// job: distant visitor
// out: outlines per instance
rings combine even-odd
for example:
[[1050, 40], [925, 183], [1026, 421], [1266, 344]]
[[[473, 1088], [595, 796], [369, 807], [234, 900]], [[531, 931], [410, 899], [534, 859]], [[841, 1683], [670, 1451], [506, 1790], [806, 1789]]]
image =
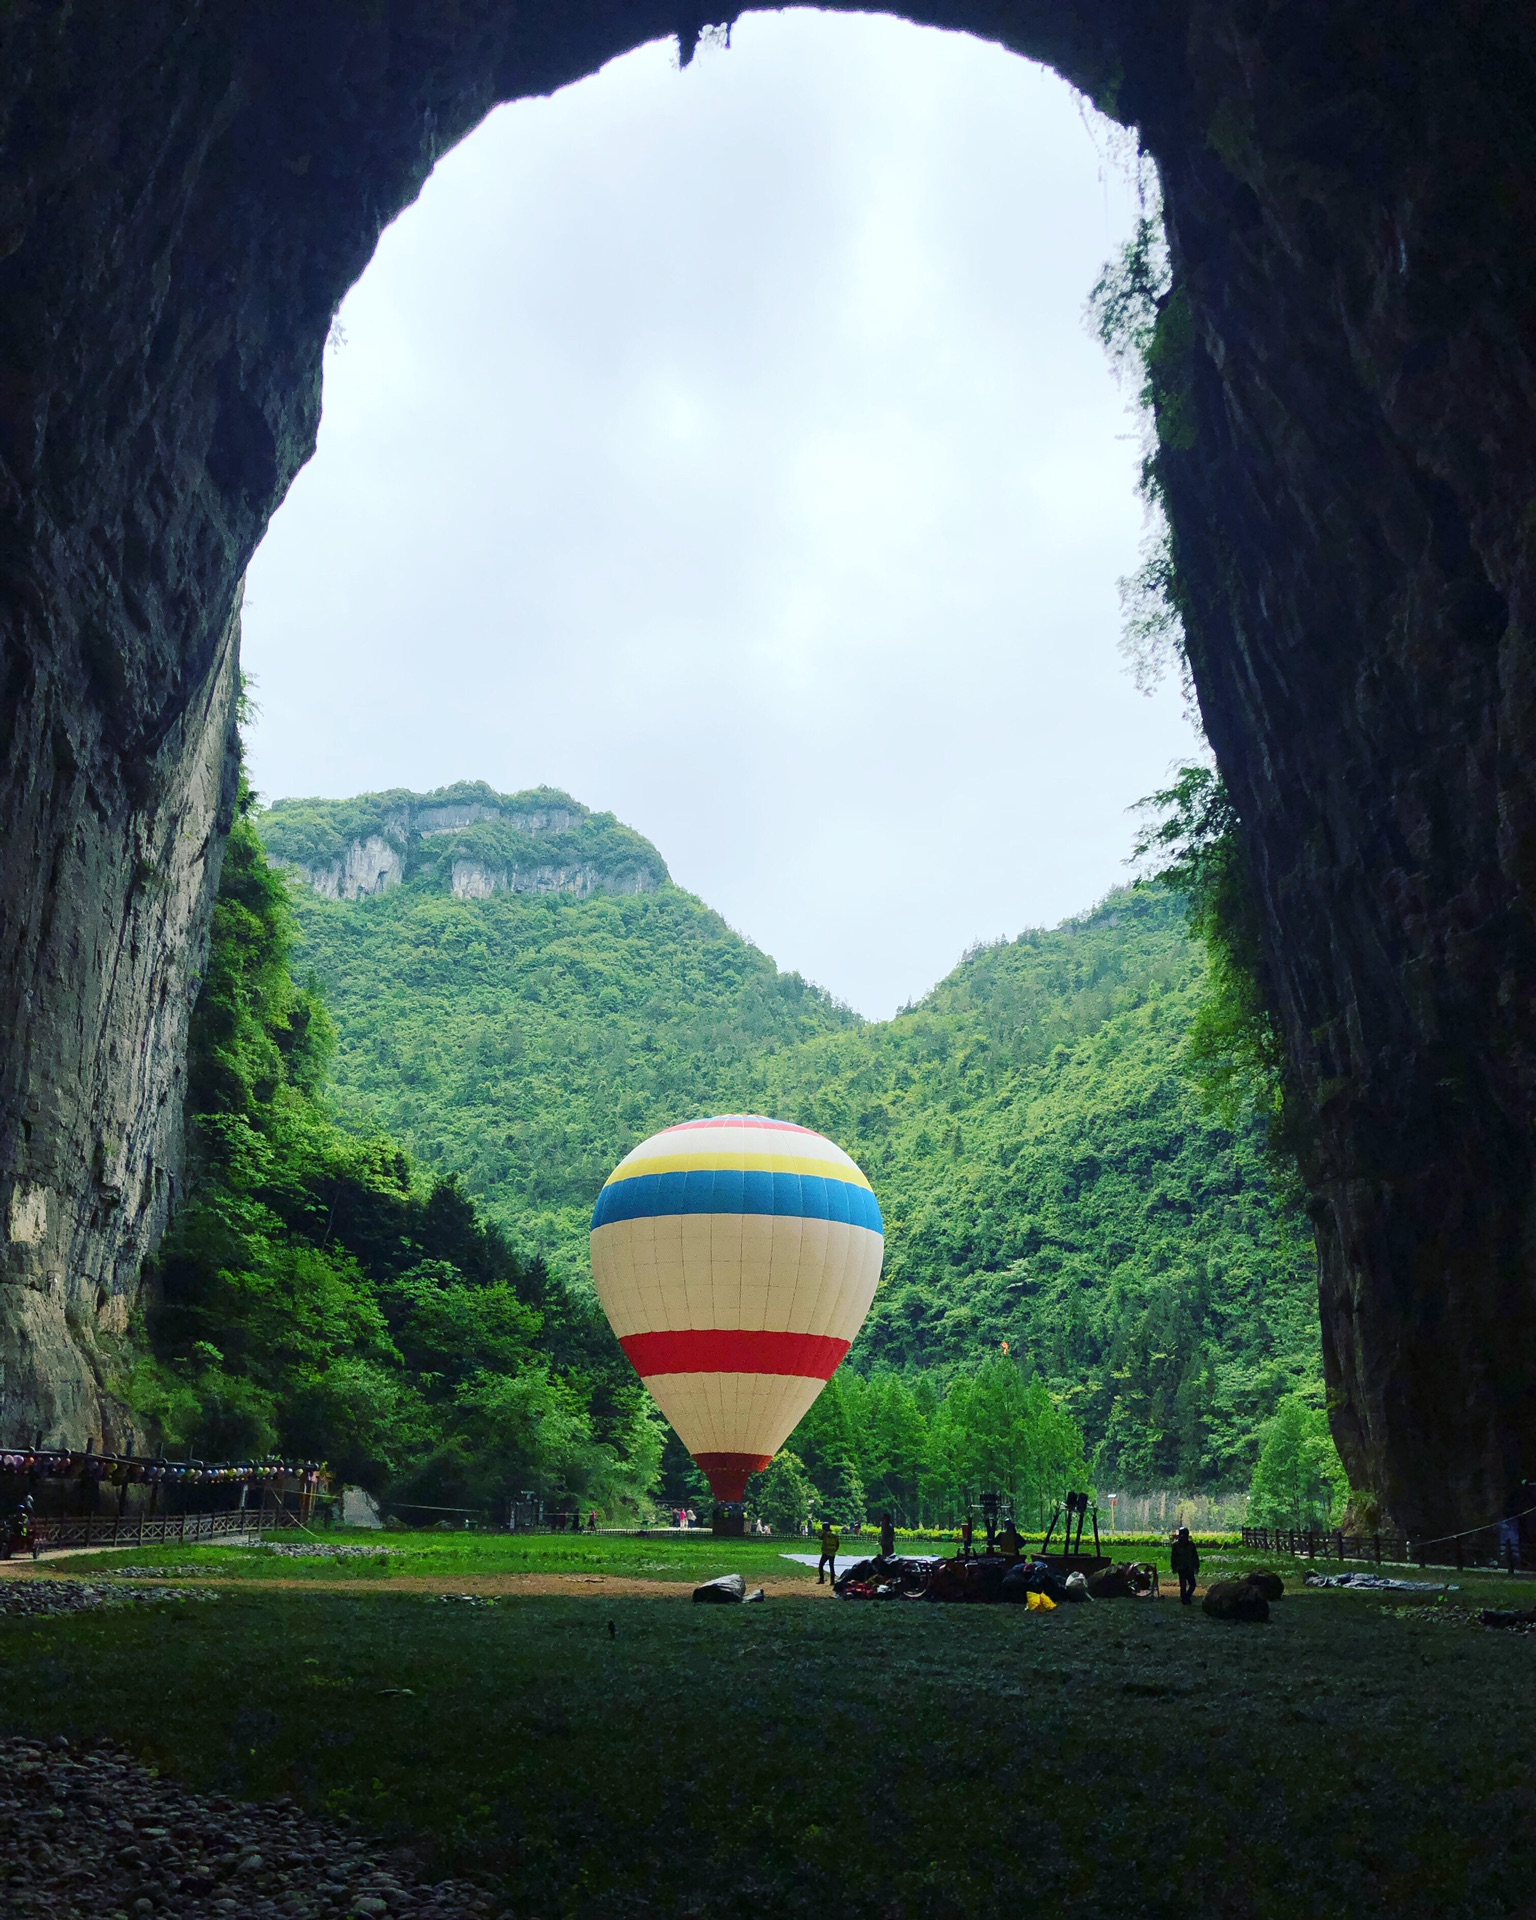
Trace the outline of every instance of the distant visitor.
[[1198, 1550], [1186, 1527], [1179, 1527], [1171, 1546], [1171, 1568], [1178, 1577], [1181, 1603], [1187, 1606], [1193, 1602], [1200, 1563]]

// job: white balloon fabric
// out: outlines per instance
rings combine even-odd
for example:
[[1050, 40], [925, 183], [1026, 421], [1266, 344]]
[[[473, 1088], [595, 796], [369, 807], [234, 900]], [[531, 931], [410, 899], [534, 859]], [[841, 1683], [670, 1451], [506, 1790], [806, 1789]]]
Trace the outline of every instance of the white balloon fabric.
[[878, 1282], [883, 1252], [883, 1219], [868, 1181], [846, 1152], [810, 1129], [751, 1114], [684, 1122], [652, 1136], [624, 1158], [601, 1191], [591, 1223], [592, 1268], [599, 1299], [626, 1354], [722, 1501], [741, 1501], [749, 1475], [767, 1466], [843, 1359], [866, 1316]]

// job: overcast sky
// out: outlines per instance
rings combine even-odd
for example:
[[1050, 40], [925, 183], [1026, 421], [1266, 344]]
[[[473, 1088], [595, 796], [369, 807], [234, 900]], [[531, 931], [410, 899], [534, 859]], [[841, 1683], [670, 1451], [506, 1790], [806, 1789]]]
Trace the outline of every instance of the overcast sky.
[[1135, 218], [1134, 193], [1085, 109], [1058, 78], [987, 45], [880, 17], [752, 16], [681, 72], [671, 44], [649, 47], [553, 98], [502, 109], [440, 165], [347, 301], [328, 361], [319, 453], [293, 487], [250, 571], [244, 645], [261, 712], [251, 740], [254, 779], [268, 798], [486, 780], [505, 792], [548, 782], [636, 826], [657, 844], [674, 874], [774, 956], [876, 1018], [925, 991], [973, 941], [1058, 921], [1124, 879], [1133, 803], [1196, 749], [1174, 688], [1138, 695], [1117, 656], [1117, 577], [1133, 568], [1142, 531], [1134, 424], [1082, 317], [1086, 291]]

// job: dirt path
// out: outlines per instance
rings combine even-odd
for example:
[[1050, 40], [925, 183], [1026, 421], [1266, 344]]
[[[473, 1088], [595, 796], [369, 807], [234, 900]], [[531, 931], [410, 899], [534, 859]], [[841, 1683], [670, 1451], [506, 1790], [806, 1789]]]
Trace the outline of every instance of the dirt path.
[[79, 1556], [116, 1553], [125, 1554], [133, 1552], [131, 1547], [119, 1544], [83, 1547], [70, 1547], [46, 1550], [35, 1561], [30, 1553], [11, 1559], [0, 1559], [0, 1577], [24, 1577], [51, 1561], [73, 1558]]

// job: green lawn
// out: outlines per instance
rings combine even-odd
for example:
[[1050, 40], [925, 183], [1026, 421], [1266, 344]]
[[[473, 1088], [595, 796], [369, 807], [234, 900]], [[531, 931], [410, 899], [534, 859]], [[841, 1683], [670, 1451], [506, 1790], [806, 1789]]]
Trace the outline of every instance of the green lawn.
[[[624, 1577], [697, 1583], [724, 1571], [739, 1571], [751, 1581], [815, 1576], [785, 1555], [816, 1551], [814, 1538], [718, 1540], [705, 1531], [639, 1537], [633, 1534], [543, 1535], [369, 1532], [339, 1529], [310, 1535], [289, 1531], [272, 1537], [276, 1543], [367, 1547], [367, 1557], [341, 1559], [299, 1558], [261, 1548], [222, 1547], [147, 1547], [110, 1555], [77, 1555], [48, 1563], [54, 1571], [99, 1577], [121, 1564], [150, 1566], [180, 1573], [201, 1571], [227, 1578], [297, 1578], [372, 1581], [394, 1576], [445, 1578], [526, 1573], [604, 1573]], [[1103, 1544], [1115, 1557], [1146, 1559], [1167, 1567], [1166, 1542], [1143, 1537]], [[906, 1553], [953, 1553], [953, 1535], [921, 1537], [903, 1536], [897, 1550]], [[846, 1536], [840, 1566], [873, 1553], [878, 1543], [874, 1535]]]
[[[184, 1574], [195, 1570], [228, 1578], [285, 1578], [372, 1581], [394, 1576], [445, 1578], [531, 1573], [594, 1573], [695, 1584], [726, 1571], [738, 1571], [753, 1581], [815, 1574], [784, 1557], [787, 1552], [815, 1551], [810, 1540], [716, 1540], [706, 1532], [641, 1538], [630, 1534], [538, 1535], [361, 1532], [339, 1530], [308, 1536], [289, 1531], [274, 1537], [280, 1543], [369, 1548], [367, 1557], [301, 1558], [260, 1548], [224, 1547], [147, 1547], [118, 1554], [76, 1555], [50, 1562], [48, 1570], [94, 1578], [111, 1573], [116, 1565], [152, 1566]], [[872, 1552], [875, 1542], [855, 1543], [860, 1553]]]
[[[1462, 1608], [1303, 1592], [1286, 1598], [1268, 1627], [1224, 1627], [1176, 1604], [1113, 1603], [1034, 1615], [1024, 1609], [799, 1603], [707, 1610], [640, 1599], [519, 1598], [471, 1609], [413, 1593], [265, 1591], [228, 1588], [212, 1606], [0, 1621], [0, 1729], [85, 1737], [105, 1731], [202, 1788], [344, 1810], [452, 1865], [497, 1875], [519, 1916], [825, 1914], [884, 1920], [1011, 1911], [1256, 1916], [1479, 1916], [1525, 1912], [1536, 1869], [1536, 1639], [1482, 1632]], [[1536, 1588], [1494, 1576], [1475, 1585], [1529, 1603]]]

